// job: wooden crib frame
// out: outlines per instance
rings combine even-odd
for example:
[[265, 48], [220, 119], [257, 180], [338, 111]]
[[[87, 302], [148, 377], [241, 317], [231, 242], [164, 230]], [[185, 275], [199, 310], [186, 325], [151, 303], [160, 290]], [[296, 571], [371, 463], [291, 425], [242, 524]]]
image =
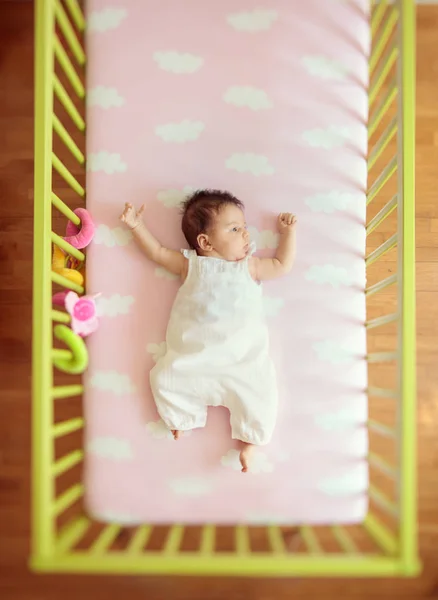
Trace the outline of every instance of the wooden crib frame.
[[[216, 543], [222, 528], [209, 524], [195, 529], [176, 523], [164, 529], [146, 524], [128, 530], [116, 524], [94, 524], [82, 508], [83, 487], [80, 470], [85, 453], [81, 447], [82, 411], [80, 379], [59, 378], [52, 361], [55, 356], [69, 357], [71, 351], [53, 342], [53, 322], [69, 323], [69, 315], [52, 307], [53, 285], [83, 293], [84, 289], [51, 270], [52, 244], [56, 244], [82, 262], [85, 254], [71, 247], [53, 230], [65, 228], [65, 217], [79, 225], [79, 218], [71, 211], [85, 200], [84, 171], [85, 160], [84, 73], [86, 59], [83, 36], [86, 24], [79, 0], [36, 0], [34, 266], [33, 321], [33, 526], [31, 568], [39, 572], [139, 573], [162, 574], [281, 576], [414, 576], [421, 570], [417, 550], [416, 466], [415, 288], [415, 213], [414, 190], [415, 114], [415, 0], [380, 1], [373, 4], [371, 18], [372, 43], [369, 96], [370, 116], [368, 127], [370, 141], [367, 236], [383, 224], [393, 223], [393, 232], [385, 230], [366, 258], [367, 277], [372, 264], [382, 264], [395, 248], [397, 269], [390, 277], [379, 277], [365, 292], [367, 296], [367, 329], [372, 333], [392, 325], [396, 330], [396, 349], [370, 353], [367, 357], [370, 371], [376, 364], [380, 375], [395, 372], [393, 387], [369, 387], [370, 414], [376, 401], [387, 417], [370, 417], [368, 423], [372, 451], [369, 455], [371, 481], [369, 511], [359, 535], [350, 527], [337, 525], [324, 528], [301, 525], [299, 546], [290, 547], [287, 528], [271, 525], [257, 529], [257, 539], [254, 543], [255, 528], [239, 525], [229, 530], [231, 541], [227, 551], [220, 551]], [[368, 308], [368, 298], [382, 298], [394, 310], [387, 315]], [[197, 539], [189, 551], [183, 549], [186, 533]], [[374, 473], [379, 482], [386, 478], [394, 488], [387, 494], [384, 483], [374, 484]], [[384, 196], [391, 183], [397, 189], [388, 202]], [[374, 439], [378, 448], [389, 443], [394, 450], [375, 451]], [[74, 412], [64, 418], [66, 401]], [[155, 530], [160, 530], [161, 540], [152, 541]], [[379, 211], [371, 218], [370, 211], [376, 205]], [[393, 463], [386, 458], [394, 452]], [[62, 478], [70, 481], [58, 486]]]

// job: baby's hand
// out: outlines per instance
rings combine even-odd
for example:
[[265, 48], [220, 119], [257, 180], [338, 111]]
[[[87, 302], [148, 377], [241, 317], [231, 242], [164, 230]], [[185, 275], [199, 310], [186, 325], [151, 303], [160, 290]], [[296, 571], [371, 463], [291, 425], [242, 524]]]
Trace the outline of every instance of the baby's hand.
[[144, 203], [138, 211], [134, 208], [132, 204], [128, 203], [125, 203], [125, 207], [124, 211], [120, 217], [120, 220], [124, 223], [131, 229], [135, 229], [142, 221], [142, 214], [144, 210]]
[[281, 213], [278, 217], [278, 230], [280, 234], [292, 231], [294, 229], [297, 222], [295, 215], [288, 213]]

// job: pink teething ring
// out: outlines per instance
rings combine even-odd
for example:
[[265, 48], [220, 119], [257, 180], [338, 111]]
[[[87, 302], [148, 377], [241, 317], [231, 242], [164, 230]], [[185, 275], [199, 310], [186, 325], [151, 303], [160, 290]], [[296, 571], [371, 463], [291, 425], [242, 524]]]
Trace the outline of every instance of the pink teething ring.
[[77, 249], [83, 249], [90, 243], [94, 235], [95, 227], [90, 214], [85, 208], [79, 208], [74, 210], [74, 212], [81, 220], [80, 226], [78, 227], [70, 221], [67, 224], [65, 240]]

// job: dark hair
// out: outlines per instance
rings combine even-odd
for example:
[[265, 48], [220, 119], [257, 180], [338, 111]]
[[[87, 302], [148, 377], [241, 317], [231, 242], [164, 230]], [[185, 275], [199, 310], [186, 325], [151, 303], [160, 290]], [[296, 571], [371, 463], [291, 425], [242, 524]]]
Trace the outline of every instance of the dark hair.
[[182, 230], [189, 245], [193, 249], [199, 249], [197, 239], [200, 234], [205, 232], [211, 227], [214, 217], [221, 211], [224, 206], [232, 204], [243, 210], [244, 206], [243, 202], [238, 199], [229, 192], [217, 190], [206, 189], [199, 190], [188, 196], [182, 204]]

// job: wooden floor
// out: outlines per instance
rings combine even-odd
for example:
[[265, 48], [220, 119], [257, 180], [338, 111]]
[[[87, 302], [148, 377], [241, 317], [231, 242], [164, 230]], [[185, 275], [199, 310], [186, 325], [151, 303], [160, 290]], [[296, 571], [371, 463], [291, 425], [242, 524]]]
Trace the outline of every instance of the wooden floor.
[[417, 251], [419, 451], [419, 494], [420, 546], [424, 569], [422, 577], [414, 580], [274, 580], [179, 578], [52, 576], [35, 576], [28, 571], [30, 498], [29, 474], [30, 456], [30, 383], [33, 145], [33, 18], [31, 2], [0, 2], [0, 275], [1, 279], [0, 312], [1, 349], [0, 490], [0, 595], [5, 600], [49, 600], [61, 597], [65, 600], [104, 598], [108, 600], [122, 597], [156, 599], [218, 600], [228, 597], [232, 600], [270, 600], [336, 598], [341, 594], [348, 598], [438, 598], [438, 174], [438, 7], [423, 6], [418, 9], [417, 172]]

